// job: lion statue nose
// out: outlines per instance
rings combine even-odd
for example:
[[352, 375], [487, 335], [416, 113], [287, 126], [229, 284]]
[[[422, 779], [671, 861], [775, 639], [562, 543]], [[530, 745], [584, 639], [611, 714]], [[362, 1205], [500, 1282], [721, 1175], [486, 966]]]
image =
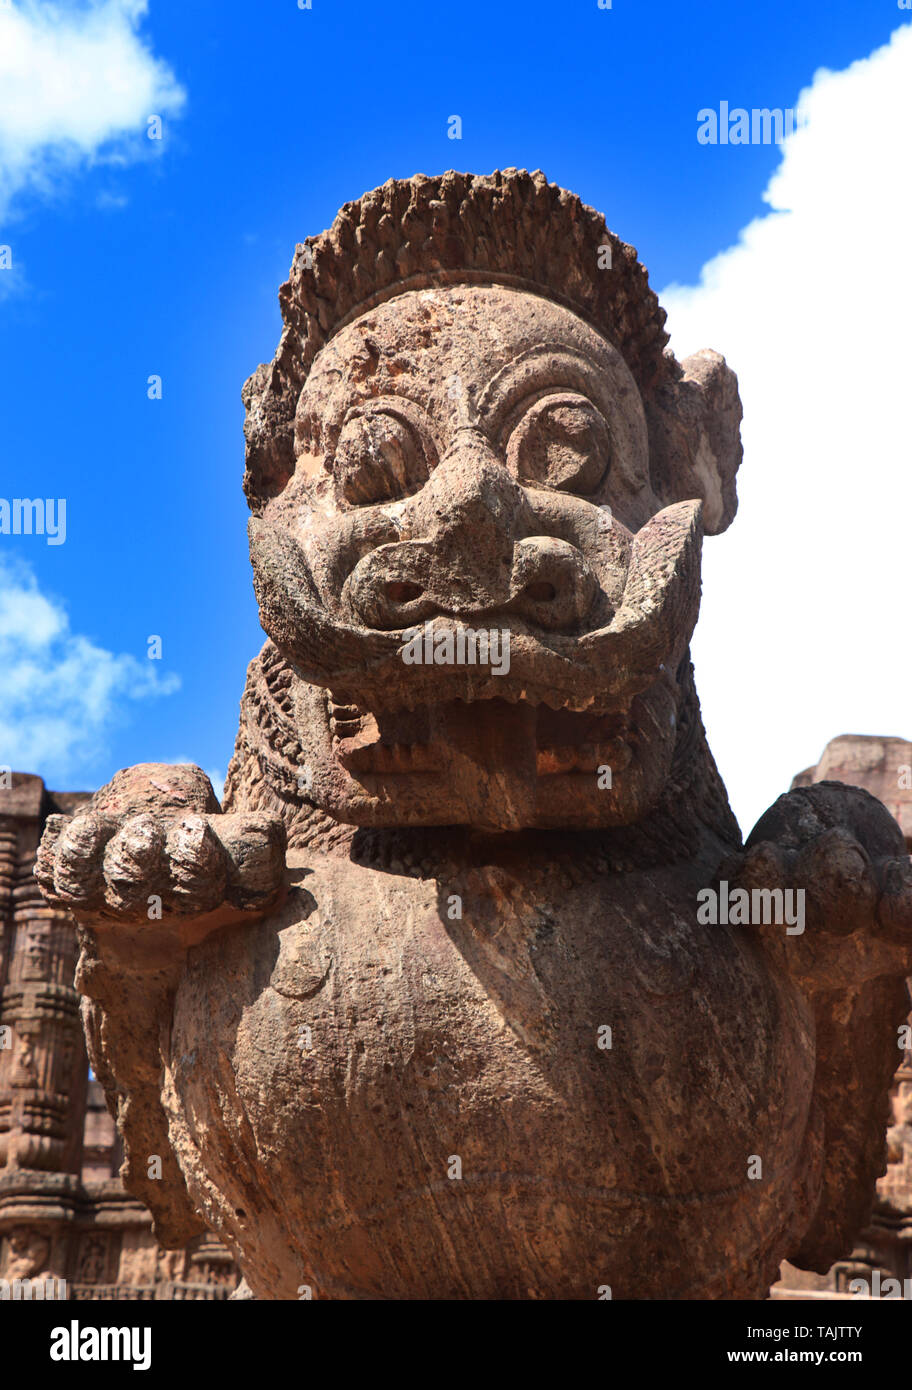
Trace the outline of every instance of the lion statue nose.
[[348, 599], [357, 618], [368, 627], [388, 631], [403, 629], [440, 613], [477, 620], [488, 614], [511, 614], [549, 630], [571, 630], [578, 627], [596, 596], [598, 583], [580, 551], [564, 540], [534, 534], [537, 524], [522, 490], [478, 431], [465, 429], [422, 489], [404, 508], [400, 520], [401, 530], [411, 538], [377, 547], [360, 561], [347, 581]]
[[599, 587], [596, 578], [581, 552], [566, 541], [551, 536], [531, 536], [519, 542], [515, 547], [511, 581], [512, 597], [508, 606], [510, 611], [542, 628], [552, 631], [571, 631], [579, 627], [592, 607]]

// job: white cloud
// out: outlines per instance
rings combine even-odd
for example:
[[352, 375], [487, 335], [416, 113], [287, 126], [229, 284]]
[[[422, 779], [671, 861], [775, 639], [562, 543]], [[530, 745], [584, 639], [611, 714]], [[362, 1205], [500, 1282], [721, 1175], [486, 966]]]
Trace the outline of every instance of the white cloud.
[[[704, 266], [698, 287], [672, 286], [661, 294], [678, 357], [704, 346], [717, 347], [739, 374], [744, 409], [745, 460], [739, 481], [740, 511], [730, 533], [707, 541], [704, 551], [704, 604], [693, 653], [709, 738], [745, 833], [798, 770], [815, 763], [827, 740], [844, 732], [912, 736], [912, 624], [909, 617], [912, 568], [912, 460], [910, 454], [912, 263], [908, 134], [912, 113], [912, 27], [904, 26], [881, 48], [842, 72], [819, 71], [798, 101], [808, 121], [782, 148], [782, 160], [764, 195], [772, 211], [744, 228], [737, 243]], [[704, 147], [706, 159], [748, 157], [740, 147]]]
[[50, 196], [75, 172], [100, 161], [123, 163], [155, 152], [161, 146], [145, 137], [149, 115], [177, 115], [186, 96], [168, 65], [154, 55], [138, 30], [148, 10], [147, 0], [89, 0], [88, 4], [54, 4], [41, 0], [22, 0], [14, 7], [0, 4], [0, 216], [6, 212], [14, 199], [27, 192]]
[[65, 777], [104, 752], [106, 734], [121, 716], [124, 702], [174, 693], [181, 683], [176, 675], [159, 676], [154, 663], [128, 654], [114, 654], [71, 631], [65, 609], [41, 592], [29, 567], [0, 559], [0, 764], [22, 771]]

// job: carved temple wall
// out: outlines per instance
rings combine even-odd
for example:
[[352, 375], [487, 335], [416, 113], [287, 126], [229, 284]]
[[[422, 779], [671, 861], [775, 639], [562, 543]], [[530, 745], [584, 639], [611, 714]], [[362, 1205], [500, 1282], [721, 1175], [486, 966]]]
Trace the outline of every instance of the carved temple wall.
[[91, 1081], [79, 1013], [79, 998], [73, 984], [77, 950], [75, 924], [68, 914], [46, 906], [32, 874], [36, 849], [48, 814], [72, 812], [90, 793], [49, 793], [40, 777], [14, 773], [0, 781], [0, 1280], [54, 1281], [70, 1300], [221, 1299], [235, 1288], [239, 1275], [229, 1252], [208, 1232], [180, 1251], [165, 1251], [153, 1239], [151, 1215], [144, 1205], [127, 1194], [117, 1174], [122, 1155], [99, 1083]]

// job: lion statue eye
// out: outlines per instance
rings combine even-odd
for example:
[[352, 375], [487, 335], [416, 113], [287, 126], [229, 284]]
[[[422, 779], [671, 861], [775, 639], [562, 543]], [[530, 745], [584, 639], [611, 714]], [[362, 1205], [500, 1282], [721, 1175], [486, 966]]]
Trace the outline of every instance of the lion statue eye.
[[343, 426], [335, 452], [334, 471], [341, 493], [350, 504], [363, 505], [402, 498], [417, 490], [427, 479], [428, 469], [424, 451], [413, 427], [400, 416], [386, 410], [374, 410], [351, 417]]
[[512, 432], [507, 447], [507, 462], [519, 480], [536, 485], [587, 495], [593, 493], [603, 481], [611, 462], [611, 438], [608, 424], [598, 409], [583, 396], [570, 392], [549, 395], [533, 404]]

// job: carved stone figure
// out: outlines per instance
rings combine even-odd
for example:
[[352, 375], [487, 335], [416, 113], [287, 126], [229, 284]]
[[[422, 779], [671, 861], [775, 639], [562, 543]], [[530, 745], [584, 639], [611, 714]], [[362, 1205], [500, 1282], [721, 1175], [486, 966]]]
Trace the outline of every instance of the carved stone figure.
[[[826, 782], [781, 796], [744, 845], [704, 737], [687, 648], [698, 613], [701, 534], [724, 531], [734, 517], [740, 410], [734, 375], [714, 352], [675, 362], [644, 269], [593, 210], [540, 175], [510, 170], [484, 178], [458, 174], [391, 182], [343, 208], [330, 230], [301, 246], [280, 296], [285, 326], [276, 357], [245, 386], [251, 556], [266, 645], [250, 668], [223, 807], [200, 770], [144, 765], [118, 774], [83, 813], [49, 822], [36, 871], [45, 894], [82, 922], [79, 980], [92, 1065], [118, 1108], [130, 1189], [152, 1207], [160, 1240], [179, 1246], [207, 1223], [233, 1249], [255, 1297], [546, 1298], [763, 1297], [783, 1257], [822, 1270], [850, 1246], [883, 1165], [883, 1112], [912, 962], [912, 880], [898, 826], [869, 793]], [[761, 904], [758, 922], [709, 924], [699, 910], [710, 890]], [[803, 893], [800, 931], [770, 918], [787, 893]], [[758, 672], [770, 678], [775, 654], [758, 652]]]
[[912, 1170], [912, 1083], [908, 1079], [908, 1070], [905, 1077], [897, 1084], [897, 1102], [898, 1118], [896, 1124], [889, 1129], [887, 1134], [888, 1154], [888, 1164], [901, 1166], [904, 1179]]
[[39, 1282], [49, 1274], [47, 1267], [50, 1251], [50, 1243], [47, 1237], [40, 1232], [21, 1226], [13, 1228], [9, 1233], [5, 1278], [10, 1284], [17, 1280], [34, 1279]]

